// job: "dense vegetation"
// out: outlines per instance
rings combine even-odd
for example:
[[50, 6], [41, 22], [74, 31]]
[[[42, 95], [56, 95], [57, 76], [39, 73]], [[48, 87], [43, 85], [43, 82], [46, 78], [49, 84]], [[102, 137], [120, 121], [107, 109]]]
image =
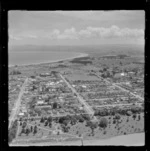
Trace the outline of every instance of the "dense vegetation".
[[12, 70], [10, 73], [10, 75], [17, 75], [22, 73], [18, 70]]
[[96, 116], [106, 116], [113, 115], [117, 114], [130, 116], [131, 114], [135, 114], [140, 113], [144, 111], [144, 109], [140, 107], [133, 107], [129, 108], [123, 108], [125, 109], [114, 108], [108, 109], [104, 108], [106, 109], [103, 108], [99, 110], [97, 109], [94, 114]]
[[13, 126], [9, 129], [8, 136], [8, 141], [9, 143], [13, 141], [12, 140], [16, 137], [17, 127], [18, 129], [18, 124], [17, 120], [15, 120], [12, 125]]
[[73, 63], [77, 63], [85, 65], [90, 64], [92, 64], [92, 61], [80, 60], [73, 60], [69, 62]]

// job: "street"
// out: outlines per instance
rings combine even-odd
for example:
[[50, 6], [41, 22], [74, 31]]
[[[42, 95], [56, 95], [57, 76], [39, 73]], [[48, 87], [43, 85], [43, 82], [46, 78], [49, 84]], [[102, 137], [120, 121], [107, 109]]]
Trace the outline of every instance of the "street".
[[[129, 93], [135, 97], [140, 99], [140, 100], [144, 101], [144, 99], [138, 95], [136, 95], [128, 90], [124, 89], [126, 88], [121, 88], [123, 87], [116, 85], [118, 84], [112, 83], [113, 86], [118, 88], [122, 90], [123, 91], [125, 91]], [[107, 80], [103, 78], [96, 74], [96, 76], [97, 76], [101, 79], [102, 79], [108, 84], [109, 84], [111, 83]]]
[[70, 84], [67, 80], [66, 82], [66, 80], [60, 73], [60, 76], [68, 86], [72, 91], [72, 92], [76, 94], [77, 97], [81, 104], [83, 104], [86, 108], [87, 112], [92, 115], [94, 114], [94, 112], [91, 108], [85, 101], [78, 93]]
[[15, 103], [14, 106], [14, 108], [12, 110], [11, 117], [10, 115], [9, 122], [9, 129], [11, 125], [11, 124], [15, 119], [19, 111], [20, 106], [21, 102], [21, 99], [24, 92], [25, 87], [28, 81], [28, 79], [27, 77], [21, 88], [19, 93], [18, 98]]

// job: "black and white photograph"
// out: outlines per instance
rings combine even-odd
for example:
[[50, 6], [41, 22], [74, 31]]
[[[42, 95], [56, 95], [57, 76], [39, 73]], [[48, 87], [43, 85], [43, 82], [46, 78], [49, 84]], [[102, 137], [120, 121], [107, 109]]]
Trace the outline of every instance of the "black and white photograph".
[[45, 11], [17, 10], [10, 10], [8, 13], [8, 142], [9, 146], [101, 146], [106, 145], [121, 146], [141, 146], [145, 145], [145, 139], [144, 108], [145, 104], [144, 93], [144, 72], [145, 61], [144, 57], [145, 35], [145, 10], [78, 10], [50, 10]]

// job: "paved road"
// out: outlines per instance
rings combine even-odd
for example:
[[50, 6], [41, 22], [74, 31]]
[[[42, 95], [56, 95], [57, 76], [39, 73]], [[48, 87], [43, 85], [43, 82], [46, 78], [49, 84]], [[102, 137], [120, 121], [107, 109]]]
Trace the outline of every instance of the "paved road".
[[60, 73], [60, 76], [68, 86], [72, 91], [74, 93], [75, 93], [78, 99], [81, 103], [82, 104], [86, 107], [87, 112], [92, 115], [94, 115], [94, 112], [91, 108], [85, 101], [78, 93], [70, 84], [67, 80], [66, 82], [66, 80]]
[[24, 92], [25, 87], [28, 81], [28, 79], [27, 77], [21, 88], [19, 93], [18, 98], [15, 103], [14, 106], [14, 108], [12, 110], [11, 117], [10, 115], [9, 122], [9, 129], [11, 125], [11, 124], [15, 119], [19, 111], [20, 106], [21, 102], [21, 99]]
[[[145, 99], [140, 96], [133, 93], [128, 90], [124, 89], [126, 88], [121, 88], [123, 87], [116, 85], [118, 84], [113, 83], [111, 84], [115, 87], [119, 87], [118, 88], [129, 93], [135, 97], [141, 99], [139, 100], [145, 101], [143, 100]], [[112, 83], [107, 80], [103, 78], [98, 75], [97, 76], [102, 79], [108, 84], [109, 82], [109, 84]]]

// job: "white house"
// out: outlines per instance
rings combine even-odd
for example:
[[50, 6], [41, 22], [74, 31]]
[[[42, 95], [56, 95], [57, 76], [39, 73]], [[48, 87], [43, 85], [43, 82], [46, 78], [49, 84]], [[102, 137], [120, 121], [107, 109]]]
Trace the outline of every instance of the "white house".
[[19, 116], [23, 116], [24, 114], [25, 113], [21, 112], [20, 111]]
[[38, 101], [37, 100], [37, 104], [43, 104], [45, 102], [42, 100]]

